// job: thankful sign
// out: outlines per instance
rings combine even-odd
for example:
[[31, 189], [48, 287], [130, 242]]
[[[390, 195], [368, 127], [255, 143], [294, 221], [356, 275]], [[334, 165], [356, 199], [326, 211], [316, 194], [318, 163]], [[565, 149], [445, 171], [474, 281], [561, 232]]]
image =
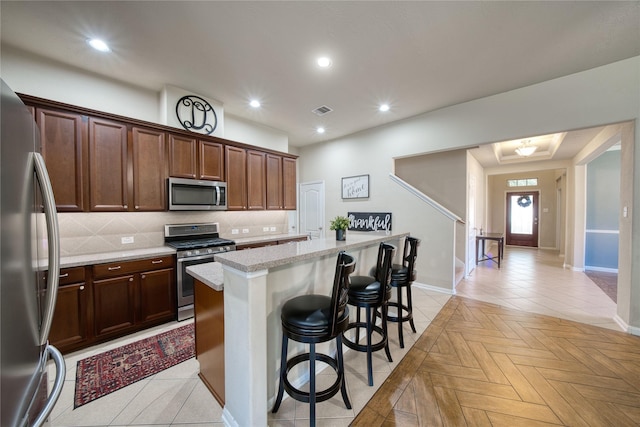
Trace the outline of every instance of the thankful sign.
[[374, 231], [383, 231], [390, 232], [392, 225], [392, 213], [377, 213], [355, 212], [348, 212], [348, 218], [350, 222], [348, 230], [359, 231], [365, 231], [369, 232]]

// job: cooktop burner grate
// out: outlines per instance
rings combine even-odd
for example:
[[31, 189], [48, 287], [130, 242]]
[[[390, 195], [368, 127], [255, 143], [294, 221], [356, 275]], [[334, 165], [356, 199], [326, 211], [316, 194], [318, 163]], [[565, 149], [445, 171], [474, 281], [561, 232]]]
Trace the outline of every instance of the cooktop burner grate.
[[209, 238], [207, 239], [196, 239], [188, 240], [172, 241], [166, 242], [166, 244], [176, 249], [182, 250], [183, 249], [189, 249], [204, 248], [224, 246], [230, 246], [235, 245], [235, 242], [227, 239], [219, 238]]

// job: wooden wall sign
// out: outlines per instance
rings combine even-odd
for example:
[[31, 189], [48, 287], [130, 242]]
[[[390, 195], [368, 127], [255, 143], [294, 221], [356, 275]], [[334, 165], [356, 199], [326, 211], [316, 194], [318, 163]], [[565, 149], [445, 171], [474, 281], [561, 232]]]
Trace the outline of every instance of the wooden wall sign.
[[350, 222], [348, 230], [369, 232], [376, 231], [383, 231], [390, 232], [392, 228], [392, 213], [388, 212], [366, 213], [368, 212], [348, 212], [347, 216]]

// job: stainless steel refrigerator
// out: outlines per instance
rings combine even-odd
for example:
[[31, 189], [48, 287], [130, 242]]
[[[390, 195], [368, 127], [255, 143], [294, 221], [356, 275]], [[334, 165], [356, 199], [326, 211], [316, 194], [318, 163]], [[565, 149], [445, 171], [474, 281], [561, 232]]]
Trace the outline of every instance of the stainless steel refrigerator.
[[[32, 114], [11, 89], [1, 80], [0, 128], [0, 213], [0, 265], [1, 269], [0, 284], [0, 395], [1, 403], [0, 426], [39, 426], [45, 423], [59, 396], [64, 382], [65, 364], [60, 352], [47, 342], [55, 305], [59, 275], [59, 240], [55, 204], [43, 157], [39, 154], [40, 144], [39, 132]], [[47, 363], [51, 357], [56, 368], [55, 382], [48, 393]], [[44, 278], [48, 270], [46, 282]]]

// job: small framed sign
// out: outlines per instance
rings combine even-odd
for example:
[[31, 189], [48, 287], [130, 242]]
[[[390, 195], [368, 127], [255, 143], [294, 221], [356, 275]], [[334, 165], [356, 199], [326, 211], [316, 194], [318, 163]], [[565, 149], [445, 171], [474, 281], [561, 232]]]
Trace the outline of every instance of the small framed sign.
[[342, 177], [342, 198], [345, 199], [369, 198], [369, 174], [366, 175], [362, 175], [347, 177]]

